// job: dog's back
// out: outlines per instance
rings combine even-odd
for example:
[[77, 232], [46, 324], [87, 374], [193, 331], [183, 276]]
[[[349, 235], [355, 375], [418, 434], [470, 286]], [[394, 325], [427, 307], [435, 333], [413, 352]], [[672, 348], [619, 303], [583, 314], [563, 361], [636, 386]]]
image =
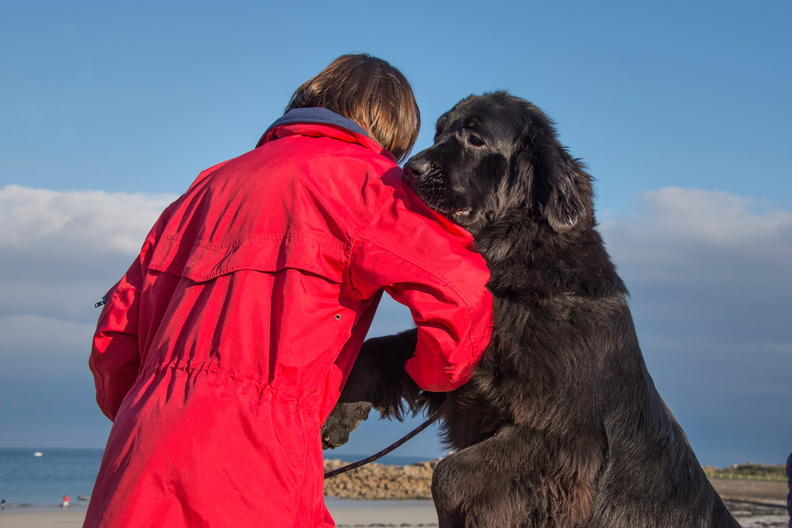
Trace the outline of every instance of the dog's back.
[[596, 480], [592, 514], [586, 528], [628, 528], [643, 527], [672, 528], [740, 528], [708, 480], [683, 431], [657, 391], [646, 367], [636, 339], [634, 346], [619, 351], [613, 362], [621, 364], [607, 367], [613, 378], [604, 396], [608, 401], [603, 417], [603, 424], [608, 446], [606, 460]]

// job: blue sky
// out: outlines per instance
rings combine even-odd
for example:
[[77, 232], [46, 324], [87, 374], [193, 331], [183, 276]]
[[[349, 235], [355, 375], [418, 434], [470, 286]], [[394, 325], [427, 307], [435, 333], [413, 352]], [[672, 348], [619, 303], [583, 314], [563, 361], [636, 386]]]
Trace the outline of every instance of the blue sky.
[[[631, 303], [647, 364], [661, 393], [685, 429], [702, 463], [722, 466], [749, 461], [781, 464], [792, 449], [792, 334], [789, 323], [792, 293], [792, 132], [792, 71], [790, 67], [792, 6], [787, 2], [560, 2], [452, 1], [383, 3], [142, 1], [123, 5], [77, 0], [4, 2], [0, 12], [0, 272], [0, 447], [102, 447], [110, 426], [95, 406], [86, 355], [97, 312], [92, 305], [126, 268], [158, 212], [187, 187], [200, 170], [253, 148], [262, 131], [280, 115], [294, 88], [343, 52], [366, 52], [385, 58], [401, 69], [413, 83], [425, 123], [415, 151], [429, 146], [435, 119], [466, 94], [506, 89], [537, 104], [555, 119], [562, 140], [596, 177], [598, 218], [609, 249], [632, 294]], [[340, 454], [373, 453], [417, 424], [367, 423]], [[381, 309], [373, 334], [401, 330], [411, 323], [405, 311], [388, 302]], [[431, 457], [444, 453], [435, 436], [427, 431], [395, 453]]]

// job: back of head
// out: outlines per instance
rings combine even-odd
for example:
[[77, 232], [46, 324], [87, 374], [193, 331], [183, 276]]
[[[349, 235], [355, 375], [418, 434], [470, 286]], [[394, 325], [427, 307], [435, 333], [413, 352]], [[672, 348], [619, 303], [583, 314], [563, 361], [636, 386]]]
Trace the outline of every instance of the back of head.
[[294, 93], [286, 109], [310, 107], [323, 107], [356, 122], [366, 130], [368, 134], [401, 161], [405, 159], [416, 141], [420, 125], [420, 114], [410, 84], [401, 72], [384, 60], [365, 54], [341, 55], [318, 74], [301, 85]]

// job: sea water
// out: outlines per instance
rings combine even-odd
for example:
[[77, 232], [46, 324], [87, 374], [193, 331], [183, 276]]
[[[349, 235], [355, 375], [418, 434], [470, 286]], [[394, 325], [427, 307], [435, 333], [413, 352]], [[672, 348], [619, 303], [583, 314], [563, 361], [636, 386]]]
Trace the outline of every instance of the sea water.
[[0, 449], [0, 499], [6, 499], [7, 509], [60, 507], [64, 496], [70, 496], [70, 508], [86, 508], [87, 502], [78, 498], [90, 496], [102, 457], [103, 449], [50, 449], [33, 448], [29, 449]]
[[[70, 508], [87, 508], [86, 498], [90, 496], [102, 457], [103, 449], [42, 449], [38, 448], [22, 449], [0, 449], [0, 499], [6, 499], [7, 509], [28, 508], [59, 508], [65, 495], [70, 496]], [[396, 456], [387, 455], [375, 462], [390, 465], [404, 465], [425, 460], [425, 458]], [[336, 455], [331, 451], [326, 453], [326, 458], [339, 458], [352, 463], [368, 455]]]

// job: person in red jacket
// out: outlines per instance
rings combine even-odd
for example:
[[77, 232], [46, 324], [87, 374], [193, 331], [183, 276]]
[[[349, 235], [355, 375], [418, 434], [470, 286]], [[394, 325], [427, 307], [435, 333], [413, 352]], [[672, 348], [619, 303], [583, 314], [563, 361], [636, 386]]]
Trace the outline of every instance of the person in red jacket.
[[296, 90], [285, 113], [265, 133], [254, 150], [202, 172], [188, 190], [161, 214], [127, 273], [108, 293], [95, 333], [90, 360], [99, 406], [113, 423], [85, 521], [87, 527], [316, 527], [335, 526], [324, 504], [320, 428], [336, 402], [365, 337], [383, 291], [410, 309], [418, 332], [418, 346], [404, 368], [423, 390], [450, 391], [467, 382], [491, 335], [492, 300], [485, 287], [490, 275], [482, 257], [472, 249], [471, 234], [426, 207], [409, 189], [398, 166], [416, 141], [420, 118], [410, 85], [400, 72], [386, 62], [367, 55], [345, 55]]

